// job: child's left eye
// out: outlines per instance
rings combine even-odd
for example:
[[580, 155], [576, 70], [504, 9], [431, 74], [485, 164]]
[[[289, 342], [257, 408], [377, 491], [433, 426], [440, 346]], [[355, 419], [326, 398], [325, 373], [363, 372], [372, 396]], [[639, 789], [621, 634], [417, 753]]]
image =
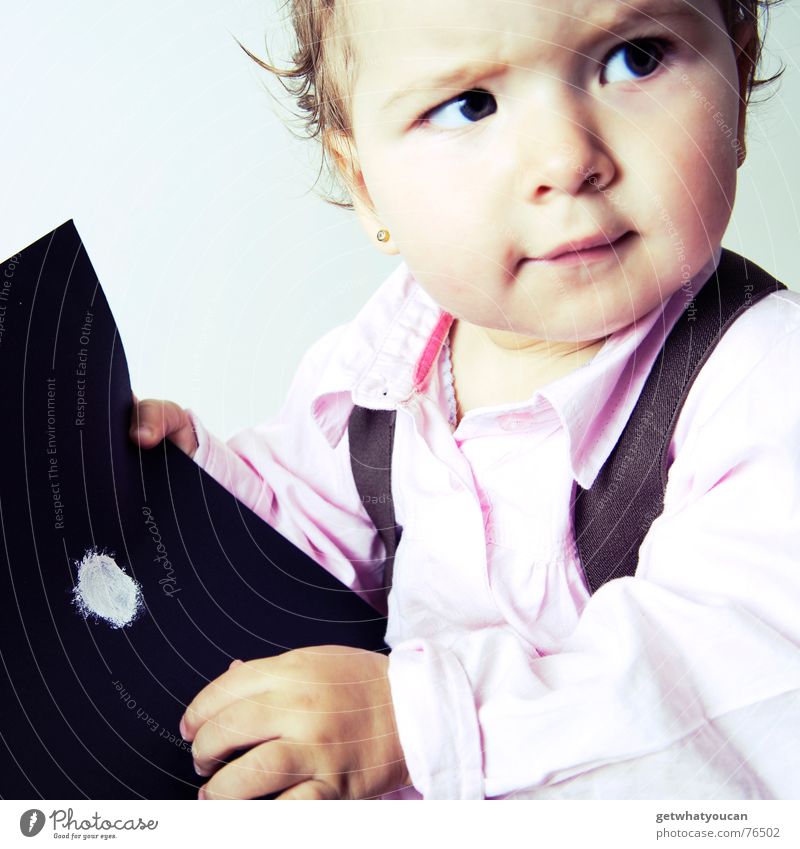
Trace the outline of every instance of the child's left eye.
[[603, 82], [609, 83], [630, 80], [625, 74], [629, 73], [634, 74], [633, 80], [642, 79], [653, 74], [662, 64], [666, 56], [670, 54], [671, 44], [665, 39], [652, 37], [633, 39], [622, 44], [611, 52], [603, 67]]
[[476, 89], [463, 92], [456, 97], [427, 112], [420, 117], [420, 121], [437, 129], [456, 129], [481, 120], [497, 111], [497, 103], [493, 95], [482, 89]]

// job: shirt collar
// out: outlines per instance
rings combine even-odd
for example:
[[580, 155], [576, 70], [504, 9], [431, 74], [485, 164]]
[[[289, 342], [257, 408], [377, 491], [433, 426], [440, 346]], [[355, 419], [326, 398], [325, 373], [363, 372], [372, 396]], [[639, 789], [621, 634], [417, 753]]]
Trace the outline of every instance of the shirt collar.
[[[401, 262], [343, 331], [315, 389], [311, 405], [312, 416], [333, 448], [342, 438], [354, 404], [373, 409], [396, 409], [409, 401], [416, 393], [424, 393], [453, 319], [416, 282], [405, 262]], [[600, 350], [588, 363], [537, 391], [529, 401], [503, 406], [502, 410], [529, 408], [544, 401], [556, 412], [567, 435], [573, 477], [584, 490], [590, 487], [621, 435], [651, 369], [671, 329], [719, 264], [722, 248], [718, 245], [707, 263], [668, 300], [632, 324], [610, 335]]]
[[320, 377], [312, 399], [311, 412], [329, 443], [335, 447], [342, 437], [354, 404], [373, 409], [396, 409], [427, 387], [428, 379], [453, 319], [417, 283], [405, 262], [401, 262], [372, 296], [352, 321], [344, 327], [333, 353]]

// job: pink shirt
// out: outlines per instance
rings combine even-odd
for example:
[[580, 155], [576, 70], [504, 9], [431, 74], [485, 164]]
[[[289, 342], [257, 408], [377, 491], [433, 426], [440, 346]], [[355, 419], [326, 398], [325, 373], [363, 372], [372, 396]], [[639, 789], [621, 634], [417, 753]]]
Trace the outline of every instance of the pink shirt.
[[389, 677], [401, 740], [413, 785], [393, 798], [800, 798], [800, 391], [800, 293], [773, 293], [752, 307], [725, 335], [694, 383], [675, 430], [664, 512], [655, 520], [641, 547], [637, 577], [613, 580], [590, 597], [576, 556], [570, 509], [575, 480], [589, 488], [624, 427], [665, 336], [719, 259], [719, 247], [709, 265], [664, 304], [631, 327], [613, 333], [589, 363], [535, 392], [528, 401], [470, 410], [455, 429], [447, 338], [451, 319], [417, 284], [404, 263], [393, 272], [351, 322], [327, 333], [304, 356], [279, 415], [222, 443], [208, 434], [194, 416], [200, 444], [195, 460], [261, 517], [358, 593], [382, 585], [383, 546], [360, 500], [352, 477], [346, 427], [352, 405], [398, 410], [392, 476], [396, 516], [403, 529], [388, 606]]

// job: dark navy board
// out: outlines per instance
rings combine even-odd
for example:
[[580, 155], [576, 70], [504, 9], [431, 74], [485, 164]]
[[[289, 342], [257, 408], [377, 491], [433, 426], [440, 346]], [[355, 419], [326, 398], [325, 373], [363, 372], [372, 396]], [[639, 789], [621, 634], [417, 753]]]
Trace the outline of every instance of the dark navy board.
[[[385, 652], [385, 619], [236, 500], [169, 442], [143, 453], [128, 440], [131, 390], [124, 351], [107, 303], [75, 227], [71, 220], [0, 266], [0, 377], [2, 388], [0, 496], [0, 798], [194, 799], [202, 781], [193, 771], [189, 745], [180, 739], [177, 726], [186, 704], [236, 658], [253, 659], [304, 646], [338, 644]], [[103, 620], [85, 619], [72, 602], [78, 562], [93, 547], [106, 552], [141, 586], [146, 609], [130, 626], [115, 629]]]

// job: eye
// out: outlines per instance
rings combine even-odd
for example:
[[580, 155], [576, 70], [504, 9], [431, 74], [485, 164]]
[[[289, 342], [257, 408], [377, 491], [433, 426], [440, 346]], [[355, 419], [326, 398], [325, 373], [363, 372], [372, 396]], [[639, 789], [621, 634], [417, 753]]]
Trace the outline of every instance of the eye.
[[476, 89], [463, 92], [456, 97], [427, 112], [421, 116], [420, 121], [437, 129], [456, 129], [479, 121], [497, 111], [497, 103], [493, 95], [481, 89]]
[[627, 41], [616, 48], [609, 54], [609, 58], [604, 65], [604, 82], [612, 83], [631, 79], [627, 74], [633, 74], [633, 80], [643, 79], [653, 74], [662, 64], [666, 56], [671, 52], [672, 46], [667, 40], [659, 38], [641, 38]]

